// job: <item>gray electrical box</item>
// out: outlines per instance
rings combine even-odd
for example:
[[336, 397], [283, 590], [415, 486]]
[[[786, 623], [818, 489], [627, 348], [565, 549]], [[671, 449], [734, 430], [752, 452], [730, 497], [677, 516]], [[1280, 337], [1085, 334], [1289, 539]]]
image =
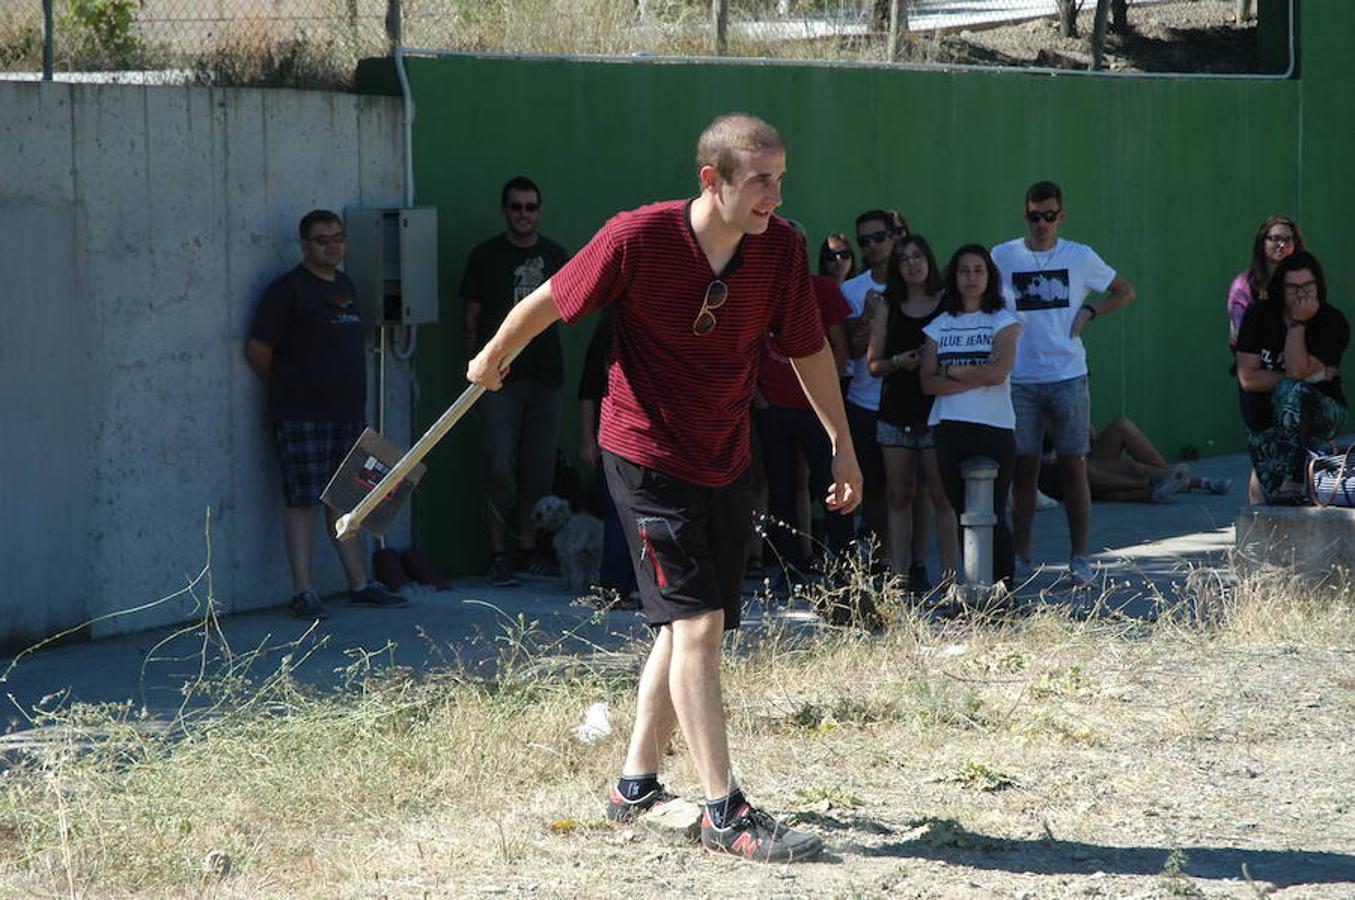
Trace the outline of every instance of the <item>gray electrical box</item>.
[[359, 305], [365, 320], [375, 325], [410, 325], [436, 322], [438, 317], [437, 211], [433, 207], [401, 208], [346, 208], [344, 212], [347, 247], [345, 270], [355, 283]]

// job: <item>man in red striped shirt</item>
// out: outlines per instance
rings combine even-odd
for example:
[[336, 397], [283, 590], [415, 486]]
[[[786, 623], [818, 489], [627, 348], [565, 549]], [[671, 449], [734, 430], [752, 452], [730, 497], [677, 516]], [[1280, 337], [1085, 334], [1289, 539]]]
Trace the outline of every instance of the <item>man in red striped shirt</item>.
[[769, 332], [793, 366], [833, 446], [832, 481], [825, 503], [830, 510], [849, 513], [860, 501], [861, 483], [833, 362], [812, 292], [803, 241], [785, 220], [775, 216], [786, 168], [784, 142], [775, 128], [751, 115], [733, 114], [716, 118], [701, 135], [697, 150], [701, 192], [695, 199], [654, 204], [614, 216], [568, 264], [517, 305], [468, 368], [467, 379], [495, 391], [502, 384], [505, 357], [561, 317], [572, 324], [591, 311], [612, 304], [615, 346], [599, 434], [607, 480], [627, 534], [645, 611], [657, 635], [640, 681], [636, 720], [622, 775], [609, 800], [608, 818], [626, 822], [671, 797], [657, 780], [658, 763], [679, 724], [693, 757], [706, 801], [701, 838], [708, 849], [774, 862], [811, 859], [823, 849], [819, 837], [788, 828], [746, 802], [732, 775], [718, 672], [722, 633], [739, 624], [742, 573], [752, 522], [749, 417], [763, 342]]

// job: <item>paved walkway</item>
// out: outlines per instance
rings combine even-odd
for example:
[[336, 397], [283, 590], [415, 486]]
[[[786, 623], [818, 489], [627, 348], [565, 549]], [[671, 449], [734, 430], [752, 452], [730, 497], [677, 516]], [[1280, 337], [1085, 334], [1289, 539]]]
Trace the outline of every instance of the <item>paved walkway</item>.
[[[290, 617], [284, 607], [235, 615], [219, 620], [205, 643], [209, 668], [259, 651], [249, 671], [260, 677], [275, 672], [285, 654], [294, 658], [298, 679], [324, 687], [341, 683], [341, 671], [374, 650], [373, 663], [426, 669], [459, 665], [486, 672], [504, 655], [525, 649], [556, 656], [626, 648], [644, 652], [646, 629], [637, 613], [626, 611], [600, 613], [546, 581], [530, 581], [520, 588], [492, 588], [479, 578], [459, 578], [451, 591], [418, 595], [405, 609], [375, 610], [331, 602], [329, 618], [315, 627]], [[1061, 509], [1036, 513], [1034, 562], [1048, 564], [1021, 592], [1024, 600], [1085, 605], [1098, 598], [1135, 616], [1153, 616], [1158, 597], [1173, 598], [1191, 567], [1221, 564], [1232, 544], [1232, 520], [1243, 498], [1249, 465], [1244, 454], [1211, 458], [1195, 465], [1198, 474], [1234, 478], [1232, 495], [1181, 494], [1166, 504], [1095, 504], [1092, 540], [1104, 550], [1095, 556], [1103, 580], [1099, 590], [1074, 592], [1060, 578], [1068, 556], [1066, 526]], [[182, 701], [181, 686], [196, 677], [203, 658], [203, 628], [189, 626], [45, 648], [19, 658], [0, 687], [11, 697], [13, 728], [26, 727], [21, 713], [42, 701], [131, 702], [158, 717], [170, 716]], [[813, 620], [803, 611], [754, 606], [746, 617], [747, 628], [762, 629], [769, 617]]]

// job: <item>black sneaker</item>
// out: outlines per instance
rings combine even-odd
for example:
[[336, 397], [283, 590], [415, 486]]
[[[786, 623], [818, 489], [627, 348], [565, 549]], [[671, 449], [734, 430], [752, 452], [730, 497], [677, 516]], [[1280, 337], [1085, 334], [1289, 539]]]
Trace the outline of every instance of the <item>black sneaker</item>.
[[543, 556], [536, 552], [531, 552], [525, 556], [517, 570], [518, 575], [534, 578], [557, 578], [560, 574], [559, 569]]
[[614, 784], [610, 791], [606, 812], [606, 818], [613, 823], [628, 824], [633, 822], [646, 812], [666, 802], [676, 799], [676, 795], [672, 794], [661, 786], [633, 801], [625, 799]]
[[907, 574], [907, 590], [914, 593], [924, 594], [930, 591], [933, 586], [929, 580], [925, 563], [921, 561], [914, 561], [909, 567]]
[[502, 587], [515, 587], [520, 586], [520, 582], [517, 578], [506, 554], [496, 554], [492, 557], [490, 566], [486, 575], [486, 579], [491, 586]]
[[350, 591], [349, 595], [351, 604], [358, 605], [386, 608], [400, 607], [408, 604], [408, 599], [402, 595], [390, 590], [379, 581], [371, 580], [363, 587], [355, 591]]
[[773, 817], [745, 803], [739, 812], [726, 828], [720, 829], [713, 825], [708, 811], [703, 813], [701, 833], [703, 846], [709, 851], [727, 853], [754, 861], [769, 862], [794, 862], [814, 859], [823, 851], [823, 842], [817, 835], [792, 829], [776, 821]]
[[327, 615], [323, 609], [322, 602], [317, 593], [312, 590], [306, 590], [295, 595], [291, 600], [289, 606], [290, 610], [295, 617], [303, 619], [324, 619]]

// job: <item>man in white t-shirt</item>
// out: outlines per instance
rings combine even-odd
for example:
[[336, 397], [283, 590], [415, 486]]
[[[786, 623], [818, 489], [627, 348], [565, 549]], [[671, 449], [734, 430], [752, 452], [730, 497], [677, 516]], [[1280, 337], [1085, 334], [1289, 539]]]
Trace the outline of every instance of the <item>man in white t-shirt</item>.
[[[1134, 287], [1099, 257], [1089, 246], [1058, 237], [1059, 228], [1066, 217], [1060, 187], [1046, 180], [1029, 187], [1025, 201], [1026, 235], [996, 246], [991, 253], [1003, 277], [1004, 298], [1023, 326], [1011, 379], [1016, 422], [1017, 461], [1013, 493], [1013, 520], [1017, 580], [1027, 577], [1031, 569], [1030, 552], [1040, 457], [1046, 423], [1058, 458], [1071, 545], [1069, 575], [1080, 585], [1092, 584], [1094, 575], [1087, 553], [1091, 508], [1085, 458], [1089, 450], [1090, 401], [1085, 350], [1080, 335], [1088, 323], [1134, 300]], [[1106, 295], [1094, 303], [1086, 300], [1092, 290]]]
[[863, 479], [862, 511], [866, 530], [877, 536], [881, 548], [888, 547], [885, 473], [883, 459], [876, 432], [882, 380], [869, 372], [867, 350], [870, 328], [868, 317], [870, 296], [885, 292], [889, 261], [896, 240], [908, 233], [902, 218], [880, 208], [861, 213], [856, 220], [857, 240], [862, 252], [863, 271], [843, 284], [841, 289], [852, 310], [844, 325], [847, 332], [850, 358], [845, 396], [847, 416]]

